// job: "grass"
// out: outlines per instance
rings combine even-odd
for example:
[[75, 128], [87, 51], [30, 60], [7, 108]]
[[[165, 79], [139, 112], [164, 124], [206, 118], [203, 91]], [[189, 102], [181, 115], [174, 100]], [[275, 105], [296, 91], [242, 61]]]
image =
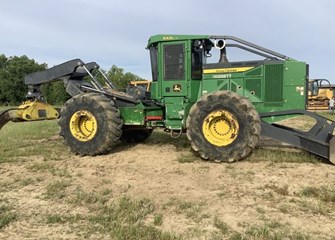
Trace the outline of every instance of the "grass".
[[204, 219], [206, 219], [210, 217], [208, 214], [204, 213], [203, 214], [203, 210], [207, 204], [205, 201], [194, 202], [192, 201], [188, 201], [181, 199], [173, 197], [174, 198], [170, 198], [167, 202], [162, 205], [163, 210], [172, 210], [175, 214], [179, 215], [183, 215], [187, 218], [195, 222], [195, 223], [199, 223]]
[[321, 186], [317, 187], [313, 186], [309, 186], [304, 188], [300, 191], [300, 195], [307, 197], [314, 198], [315, 198], [324, 202], [329, 203], [335, 203], [335, 189], [330, 187], [331, 186]]
[[252, 162], [260, 162], [281, 163], [310, 163], [317, 164], [325, 161], [325, 160], [318, 157], [307, 152], [303, 151], [288, 151], [277, 149], [279, 150], [273, 149], [255, 149], [252, 155], [248, 157], [248, 160]]
[[17, 215], [13, 210], [14, 207], [9, 204], [7, 200], [1, 199], [0, 200], [0, 230], [11, 223], [12, 222], [16, 220], [17, 220]]
[[310, 213], [316, 215], [328, 215], [331, 211], [329, 207], [323, 202], [318, 200], [312, 200], [302, 199], [297, 202], [298, 209], [305, 213]]
[[278, 186], [273, 184], [266, 184], [264, 187], [264, 188], [273, 190], [275, 192], [280, 195], [284, 196], [288, 196], [289, 194], [289, 186], [287, 185], [282, 186]]
[[71, 175], [67, 169], [65, 168], [61, 168], [56, 166], [54, 163], [46, 162], [36, 163], [36, 162], [27, 167], [29, 171], [36, 173], [42, 172], [50, 172], [53, 176], [66, 177], [71, 177]]
[[330, 114], [328, 111], [320, 111], [318, 112], [317, 113], [317, 114], [326, 118], [330, 120], [335, 121], [335, 115]]
[[98, 203], [103, 204], [107, 202], [112, 196], [112, 191], [109, 189], [104, 189], [100, 194], [96, 192], [90, 192], [88, 193], [84, 191], [81, 187], [77, 187], [75, 191], [73, 193], [71, 197], [68, 202], [77, 206], [82, 206], [94, 204]]
[[306, 234], [295, 231], [290, 230], [290, 229], [278, 222], [274, 221], [269, 222], [262, 225], [254, 225], [250, 226], [243, 234], [234, 235], [236, 236], [232, 239], [250, 239], [271, 240], [282, 240], [286, 239], [295, 240], [306, 240], [310, 239], [310, 236], [306, 235]]
[[296, 195], [300, 197], [297, 201], [296, 199], [297, 206], [301, 211], [318, 215], [329, 215], [333, 211], [333, 207], [335, 202], [335, 191], [333, 187], [329, 186], [307, 186], [300, 190]]
[[154, 218], [154, 225], [159, 226], [161, 226], [163, 223], [163, 214], [161, 213], [159, 213], [155, 215]]
[[214, 224], [213, 222], [214, 227], [215, 227], [219, 230], [221, 234], [226, 235], [228, 234], [230, 229], [228, 225], [229, 224], [227, 224], [221, 220], [220, 220], [218, 216], [215, 216], [214, 219]]
[[46, 216], [46, 223], [49, 224], [64, 224], [68, 223], [72, 224], [77, 222], [79, 221], [86, 220], [86, 217], [82, 215], [79, 214], [75, 215], [67, 215], [55, 214], [51, 214]]
[[16, 220], [17, 216], [15, 213], [5, 212], [4, 207], [1, 206], [0, 209], [0, 229], [8, 225], [12, 222]]
[[199, 161], [199, 157], [194, 155], [195, 154], [190, 153], [188, 154], [182, 154], [178, 157], [177, 161], [180, 163], [192, 163], [198, 161]]
[[45, 196], [48, 199], [61, 199], [63, 198], [67, 195], [65, 191], [71, 184], [69, 181], [61, 180], [57, 180], [48, 184], [46, 189]]
[[61, 143], [63, 142], [53, 136], [58, 136], [58, 126], [56, 120], [51, 120], [49, 121], [14, 123], [10, 122], [1, 129], [0, 146], [1, 151], [0, 154], [0, 163], [15, 161], [21, 161], [27, 157], [38, 156], [45, 160], [57, 160], [65, 154], [69, 154], [68, 148]]
[[[86, 237], [90, 237], [94, 233], [98, 232], [102, 234], [111, 236], [112, 238], [123, 239], [182, 239], [175, 234], [167, 233], [154, 227], [161, 225], [163, 221], [163, 214], [159, 213], [155, 214], [156, 207], [150, 199], [145, 198], [135, 199], [125, 196], [111, 202], [100, 201], [102, 194], [92, 193], [86, 193], [79, 196], [80, 201], [84, 201], [86, 206], [88, 205], [91, 210], [89, 215], [50, 215], [47, 219], [47, 223], [63, 223], [61, 224], [68, 223], [73, 224], [79, 221], [84, 221], [88, 222], [86, 233]], [[146, 225], [145, 222], [148, 216], [153, 215], [155, 215], [153, 225]], [[72, 202], [72, 203], [77, 205], [78, 201]]]
[[[100, 192], [86, 192], [79, 188], [75, 190], [75, 194], [71, 194], [72, 198], [64, 191], [69, 187], [67, 183], [57, 181], [49, 184], [47, 194], [45, 194], [55, 200], [64, 200], [75, 207], [81, 206], [90, 210], [85, 214], [48, 214], [45, 218], [45, 222], [50, 225], [57, 224], [72, 225], [77, 228], [78, 224], [81, 235], [85, 238], [90, 238], [98, 233], [107, 236], [113, 239], [157, 239], [168, 240], [181, 239], [181, 237], [175, 234], [162, 231], [155, 227], [163, 224], [163, 213], [156, 213], [156, 206], [149, 198], [132, 198], [125, 196], [112, 200], [111, 190], [105, 189]], [[154, 216], [154, 220], [152, 224], [148, 224], [146, 220], [149, 216]], [[65, 194], [59, 195], [60, 191]], [[69, 198], [66, 201], [65, 195]]]

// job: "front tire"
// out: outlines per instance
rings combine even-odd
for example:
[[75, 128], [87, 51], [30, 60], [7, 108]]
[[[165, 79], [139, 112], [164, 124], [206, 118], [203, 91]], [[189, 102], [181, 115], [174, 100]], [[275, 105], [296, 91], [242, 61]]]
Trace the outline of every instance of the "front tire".
[[246, 98], [241, 96], [236, 93], [229, 91], [218, 91], [204, 96], [195, 103], [190, 110], [187, 120], [187, 136], [191, 143], [192, 149], [200, 154], [202, 158], [206, 160], [231, 162], [240, 160], [248, 156], [255, 147], [259, 139], [261, 126], [259, 116], [254, 106]]
[[61, 129], [60, 134], [64, 139], [65, 144], [69, 146], [72, 152], [76, 153], [83, 156], [88, 155], [92, 156], [105, 153], [113, 148], [116, 144], [122, 133], [122, 121], [120, 117], [120, 112], [114, 104], [114, 102], [102, 95], [95, 93], [79, 94], [66, 102], [62, 108], [60, 113], [59, 124]]

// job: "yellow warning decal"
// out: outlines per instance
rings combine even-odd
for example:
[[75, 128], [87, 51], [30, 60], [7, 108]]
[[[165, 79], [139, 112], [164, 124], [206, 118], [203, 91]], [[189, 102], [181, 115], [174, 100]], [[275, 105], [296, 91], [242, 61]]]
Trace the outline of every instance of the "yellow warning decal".
[[236, 67], [234, 68], [226, 68], [210, 69], [205, 69], [204, 68], [203, 73], [208, 74], [222, 73], [239, 72], [244, 72], [249, 70], [255, 67]]

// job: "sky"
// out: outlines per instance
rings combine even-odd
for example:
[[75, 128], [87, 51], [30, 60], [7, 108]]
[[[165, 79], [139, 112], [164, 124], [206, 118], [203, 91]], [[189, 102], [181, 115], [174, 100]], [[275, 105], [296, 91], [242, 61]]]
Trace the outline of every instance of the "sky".
[[230, 35], [238, 37], [307, 63], [310, 65], [310, 78], [326, 78], [335, 84], [335, 13], [335, 0], [211, 0], [207, 1], [193, 0], [89, 0], [59, 0], [55, 1], [37, 0], [0, 0], [0, 54], [4, 54], [8, 57], [25, 55], [34, 59], [39, 63], [46, 63], [50, 67], [75, 58], [80, 58], [85, 62], [96, 61], [103, 69], [108, 70], [115, 65], [144, 78], [151, 80], [149, 52], [145, 48], [150, 36], [158, 34], [187, 34]]

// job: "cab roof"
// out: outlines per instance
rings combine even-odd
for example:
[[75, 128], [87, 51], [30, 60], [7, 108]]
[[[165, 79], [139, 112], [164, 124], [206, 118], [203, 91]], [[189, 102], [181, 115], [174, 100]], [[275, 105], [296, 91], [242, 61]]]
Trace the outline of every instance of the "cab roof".
[[175, 41], [189, 40], [202, 39], [208, 39], [212, 37], [209, 35], [184, 35], [166, 34], [159, 34], [157, 35], [151, 36], [148, 41], [148, 43], [147, 47], [150, 47], [152, 44], [160, 42]]

